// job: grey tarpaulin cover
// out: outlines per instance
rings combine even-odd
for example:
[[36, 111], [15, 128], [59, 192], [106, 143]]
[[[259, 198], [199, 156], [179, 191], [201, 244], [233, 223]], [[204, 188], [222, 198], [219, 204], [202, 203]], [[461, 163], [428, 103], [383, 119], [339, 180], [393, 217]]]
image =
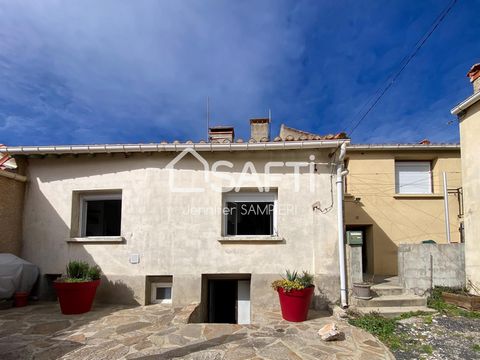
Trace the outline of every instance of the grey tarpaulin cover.
[[0, 299], [12, 297], [16, 291], [23, 291], [30, 292], [37, 279], [39, 272], [39, 270], [37, 266], [26, 261], [12, 254], [6, 253], [0, 253]]

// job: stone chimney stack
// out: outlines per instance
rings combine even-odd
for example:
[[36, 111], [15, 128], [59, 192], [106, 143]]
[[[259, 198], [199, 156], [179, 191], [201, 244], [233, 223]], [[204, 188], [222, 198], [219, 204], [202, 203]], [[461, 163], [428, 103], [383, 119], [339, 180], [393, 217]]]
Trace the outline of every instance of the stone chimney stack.
[[480, 63], [478, 63], [473, 65], [467, 75], [470, 79], [470, 81], [473, 85], [473, 92], [476, 93], [480, 91]]
[[230, 126], [217, 126], [213, 127], [209, 127], [209, 142], [224, 143], [228, 142], [233, 143], [234, 139], [234, 127]]
[[254, 119], [250, 119], [250, 130], [251, 128], [250, 138], [253, 139], [258, 142], [266, 142], [270, 141], [270, 119], [268, 118], [256, 118]]

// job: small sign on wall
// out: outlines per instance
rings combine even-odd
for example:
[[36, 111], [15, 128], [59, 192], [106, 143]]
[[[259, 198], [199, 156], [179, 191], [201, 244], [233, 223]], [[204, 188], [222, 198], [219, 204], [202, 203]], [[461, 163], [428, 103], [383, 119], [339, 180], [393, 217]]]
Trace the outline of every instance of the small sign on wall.
[[140, 261], [140, 255], [138, 254], [131, 254], [129, 257], [129, 262], [132, 264], [138, 264]]

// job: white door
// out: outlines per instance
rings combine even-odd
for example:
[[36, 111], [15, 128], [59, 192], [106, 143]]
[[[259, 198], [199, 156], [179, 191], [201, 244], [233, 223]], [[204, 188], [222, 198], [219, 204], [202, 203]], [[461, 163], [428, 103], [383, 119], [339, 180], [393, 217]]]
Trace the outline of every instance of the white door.
[[238, 280], [237, 315], [237, 324], [250, 324], [250, 280]]

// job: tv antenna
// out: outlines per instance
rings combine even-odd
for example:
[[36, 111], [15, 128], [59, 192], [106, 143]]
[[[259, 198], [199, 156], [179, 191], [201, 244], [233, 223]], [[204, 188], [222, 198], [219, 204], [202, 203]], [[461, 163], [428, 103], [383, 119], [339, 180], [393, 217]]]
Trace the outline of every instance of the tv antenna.
[[210, 121], [210, 103], [209, 96], [207, 96], [206, 108], [206, 112], [207, 132], [207, 139], [209, 139], [209, 135]]

